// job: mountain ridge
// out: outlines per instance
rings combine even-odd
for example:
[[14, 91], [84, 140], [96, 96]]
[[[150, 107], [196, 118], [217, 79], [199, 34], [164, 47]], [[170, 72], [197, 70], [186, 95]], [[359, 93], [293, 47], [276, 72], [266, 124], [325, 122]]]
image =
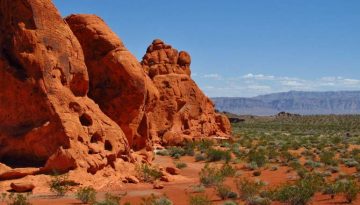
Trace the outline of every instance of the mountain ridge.
[[252, 115], [274, 115], [282, 111], [305, 115], [322, 114], [360, 114], [360, 90], [358, 91], [323, 91], [325, 92], [317, 91], [294, 91], [274, 93], [256, 96], [254, 97], [216, 97], [212, 98], [218, 110], [237, 114]]

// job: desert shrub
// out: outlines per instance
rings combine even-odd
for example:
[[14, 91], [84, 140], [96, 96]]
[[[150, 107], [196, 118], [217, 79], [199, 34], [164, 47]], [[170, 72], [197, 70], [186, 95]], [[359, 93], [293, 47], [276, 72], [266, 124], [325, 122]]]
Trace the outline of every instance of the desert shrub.
[[336, 193], [342, 193], [345, 195], [345, 199], [346, 197], [348, 203], [350, 203], [357, 198], [357, 194], [359, 193], [360, 189], [356, 182], [357, 181], [355, 181], [351, 179], [342, 179], [344, 180], [340, 180], [335, 183], [335, 189]]
[[191, 195], [189, 201], [189, 205], [211, 205], [212, 203], [210, 199], [205, 195]]
[[231, 192], [232, 192], [230, 187], [226, 185], [222, 184], [217, 184], [219, 185], [216, 185], [217, 196], [218, 196], [223, 200], [228, 199]]
[[267, 198], [265, 198], [258, 196], [254, 196], [256, 197], [250, 198], [248, 199], [247, 202], [248, 205], [269, 205], [271, 204], [271, 200]]
[[195, 161], [197, 162], [206, 160], [206, 155], [202, 153], [196, 153], [195, 156]]
[[215, 149], [209, 149], [207, 152], [207, 161], [212, 162], [223, 160], [226, 162], [229, 162], [231, 159], [231, 155], [230, 151], [227, 150], [227, 151]]
[[151, 195], [147, 197], [143, 197], [142, 200], [141, 205], [173, 205], [173, 202], [166, 196], [165, 195], [161, 196], [157, 196], [153, 194], [151, 194]]
[[252, 161], [252, 162], [246, 164], [245, 167], [250, 170], [255, 170], [259, 168], [256, 162]]
[[57, 174], [53, 175], [51, 179], [48, 183], [49, 187], [50, 187], [50, 191], [54, 193], [58, 196], [63, 196], [69, 191], [72, 184], [72, 182], [68, 179], [68, 175], [67, 174], [59, 175], [55, 175]]
[[277, 190], [275, 194], [275, 199], [284, 202], [288, 203], [292, 205], [304, 205], [308, 203], [317, 191], [318, 191], [322, 188], [321, 186], [324, 182], [323, 178], [317, 175], [307, 175], [306, 177], [300, 180], [296, 183], [293, 185], [289, 184], [285, 185]]
[[170, 155], [169, 151], [165, 149], [161, 150], [156, 151], [156, 154], [162, 156], [166, 156]]
[[184, 150], [185, 155], [190, 156], [194, 156], [195, 152], [196, 144], [193, 142], [187, 142], [184, 146], [183, 148]]
[[264, 151], [260, 150], [256, 151], [257, 150], [251, 150], [248, 155], [248, 161], [251, 162], [255, 162], [258, 167], [261, 167], [265, 165], [266, 163], [266, 159], [267, 161]]
[[236, 181], [236, 186], [238, 191], [240, 195], [240, 198], [246, 201], [250, 200], [250, 199], [255, 197], [258, 193], [259, 195], [260, 189], [265, 185], [261, 182], [257, 182], [251, 181], [245, 178], [246, 179], [241, 179]]
[[94, 188], [89, 186], [88, 187], [84, 187], [79, 189], [76, 193], [76, 198], [83, 202], [84, 203], [93, 204], [96, 200], [96, 192]]
[[205, 152], [209, 149], [214, 145], [214, 142], [210, 140], [202, 140], [198, 142], [197, 141], [196, 147], [197, 147], [199, 151], [204, 152]]
[[337, 161], [333, 158], [335, 157], [335, 153], [330, 151], [326, 151], [320, 154], [320, 162], [324, 163], [326, 165], [330, 165], [335, 166], [337, 165]]
[[218, 168], [209, 166], [209, 164], [206, 164], [204, 168], [199, 172], [200, 180], [201, 184], [202, 184], [207, 187], [219, 184], [223, 182], [225, 177], [219, 170]]
[[226, 163], [220, 168], [220, 171], [219, 169], [220, 175], [221, 175], [225, 177], [231, 177], [235, 175], [236, 171], [237, 170], [233, 168], [230, 164]]
[[136, 167], [136, 171], [140, 179], [145, 182], [152, 182], [160, 178], [163, 174], [156, 168], [149, 166], [151, 165], [145, 164], [141, 164]]
[[322, 166], [322, 164], [321, 163], [310, 160], [307, 160], [304, 165], [304, 166], [312, 168], [317, 168]]
[[17, 194], [11, 193], [13, 194], [8, 195], [8, 200], [7, 204], [10, 205], [31, 205], [31, 203], [29, 201], [29, 194]]
[[359, 165], [359, 163], [355, 160], [351, 158], [345, 158], [347, 159], [342, 159], [343, 163], [348, 167], [355, 167]]
[[126, 194], [127, 193], [117, 195], [109, 194], [111, 193], [106, 193], [105, 195], [105, 199], [103, 201], [99, 202], [95, 202], [94, 205], [120, 205], [121, 201], [121, 200]]
[[183, 156], [187, 153], [185, 151], [182, 147], [178, 147], [174, 146], [175, 147], [168, 147], [167, 149], [169, 153], [169, 157], [170, 156], [174, 158], [180, 158], [178, 157]]
[[186, 168], [187, 166], [187, 164], [183, 162], [175, 162], [175, 166], [180, 169]]

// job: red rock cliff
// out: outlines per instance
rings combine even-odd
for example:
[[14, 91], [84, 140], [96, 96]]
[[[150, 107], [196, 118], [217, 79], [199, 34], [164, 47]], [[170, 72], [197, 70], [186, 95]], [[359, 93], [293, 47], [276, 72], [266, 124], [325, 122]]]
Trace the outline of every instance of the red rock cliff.
[[97, 104], [87, 97], [89, 79], [83, 56], [83, 52], [78, 41], [60, 15], [50, 0], [0, 0], [0, 58], [0, 157], [0, 161], [12, 166], [20, 166], [33, 165], [44, 166], [41, 171], [50, 171], [54, 169], [61, 171], [77, 168], [83, 168], [93, 173], [107, 165], [111, 165], [119, 157], [129, 159], [129, 145], [121, 128], [101, 111]]
[[111, 30], [102, 19], [94, 15], [70, 15], [66, 20], [74, 33], [79, 40], [84, 51], [86, 66], [87, 64], [90, 80], [90, 85], [89, 96], [97, 103], [104, 112], [120, 126], [126, 135], [131, 146], [135, 151], [147, 147], [148, 150], [152, 150], [151, 143], [149, 139], [147, 113], [151, 112], [158, 98], [158, 92], [136, 58], [129, 52], [123, 44], [120, 38], [114, 33]]
[[207, 137], [228, 137], [231, 130], [230, 124], [226, 116], [219, 114], [215, 112], [214, 105], [210, 99], [204, 95], [190, 76], [190, 67], [191, 59], [189, 54], [184, 51], [180, 52], [158, 39], [149, 46], [145, 55], [141, 63], [144, 69], [152, 80], [154, 84], [159, 91], [160, 95], [160, 99], [155, 108], [153, 113], [150, 114], [150, 131], [155, 141], [166, 144], [179, 144], [185, 139], [189, 139]]

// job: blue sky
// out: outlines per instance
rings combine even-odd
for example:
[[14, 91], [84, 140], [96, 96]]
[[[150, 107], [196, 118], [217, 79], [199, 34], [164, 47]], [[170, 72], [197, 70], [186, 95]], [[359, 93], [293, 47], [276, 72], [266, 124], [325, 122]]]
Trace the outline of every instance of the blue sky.
[[226, 0], [222, 1], [214, 0], [184, 0], [180, 1], [160, 0], [116, 0], [53, 0], [63, 16], [73, 13], [87, 13], [96, 14], [104, 19], [107, 23], [120, 37], [128, 48], [140, 61], [152, 39], [159, 38], [178, 49], [188, 51], [192, 57], [192, 74], [193, 78], [206, 94], [212, 97], [217, 96], [254, 96], [260, 94], [293, 90], [312, 90], [317, 91], [340, 90], [360, 90], [360, 0]]

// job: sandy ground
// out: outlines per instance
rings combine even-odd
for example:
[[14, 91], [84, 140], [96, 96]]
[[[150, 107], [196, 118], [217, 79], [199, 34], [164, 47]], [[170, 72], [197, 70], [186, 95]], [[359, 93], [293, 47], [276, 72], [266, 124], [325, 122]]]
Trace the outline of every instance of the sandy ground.
[[[129, 202], [134, 205], [140, 204], [143, 197], [153, 194], [158, 195], [162, 195], [164, 194], [172, 200], [175, 205], [184, 205], [188, 204], [189, 197], [192, 193], [190, 186], [199, 184], [198, 174], [204, 165], [204, 162], [195, 162], [193, 157], [182, 157], [180, 161], [185, 162], [188, 166], [180, 171], [180, 175], [174, 177], [173, 181], [164, 183], [164, 188], [159, 190], [153, 189], [153, 185], [145, 183], [135, 184], [124, 184], [120, 182], [113, 181], [117, 178], [111, 178], [112, 182], [107, 181], [105, 186], [97, 184], [94, 187], [100, 188], [96, 198], [102, 199], [107, 191], [109, 191], [114, 194], [127, 192], [127, 195], [122, 199], [122, 203]], [[253, 179], [257, 178], [267, 183], [269, 187], [277, 186], [285, 183], [289, 183], [297, 178], [296, 173], [291, 171], [288, 167], [280, 166], [277, 171], [272, 171], [269, 169], [263, 170], [259, 177], [252, 176], [252, 171], [242, 169], [243, 165], [238, 163], [236, 166], [241, 174], [241, 177], [249, 178]], [[81, 204], [81, 202], [75, 199], [74, 192], [68, 194], [64, 197], [60, 198], [56, 197], [48, 191], [45, 185], [36, 188], [34, 193], [31, 197], [31, 203], [35, 205], [56, 205], [69, 204], [67, 205]], [[315, 205], [338, 204], [344, 204], [344, 197], [340, 196], [336, 196], [334, 200], [328, 196], [317, 193], [311, 203]], [[156, 156], [154, 164], [164, 167], [169, 166], [174, 166], [174, 162], [172, 158], [164, 156]], [[212, 188], [207, 188], [205, 194], [212, 200], [214, 204], [222, 204], [223, 202], [216, 194], [215, 190]], [[26, 181], [39, 180], [43, 180], [44, 184], [49, 177], [44, 175], [45, 176], [32, 176], [26, 177]], [[224, 183], [228, 185], [236, 192], [235, 180], [234, 178], [228, 178]], [[341, 171], [348, 174], [356, 171], [351, 168], [347, 168], [342, 166]], [[352, 204], [360, 204], [360, 200], [359, 199]], [[282, 204], [274, 201], [272, 204], [277, 205]], [[245, 204], [238, 200], [239, 204]], [[101, 183], [95, 181], [95, 183]]]

